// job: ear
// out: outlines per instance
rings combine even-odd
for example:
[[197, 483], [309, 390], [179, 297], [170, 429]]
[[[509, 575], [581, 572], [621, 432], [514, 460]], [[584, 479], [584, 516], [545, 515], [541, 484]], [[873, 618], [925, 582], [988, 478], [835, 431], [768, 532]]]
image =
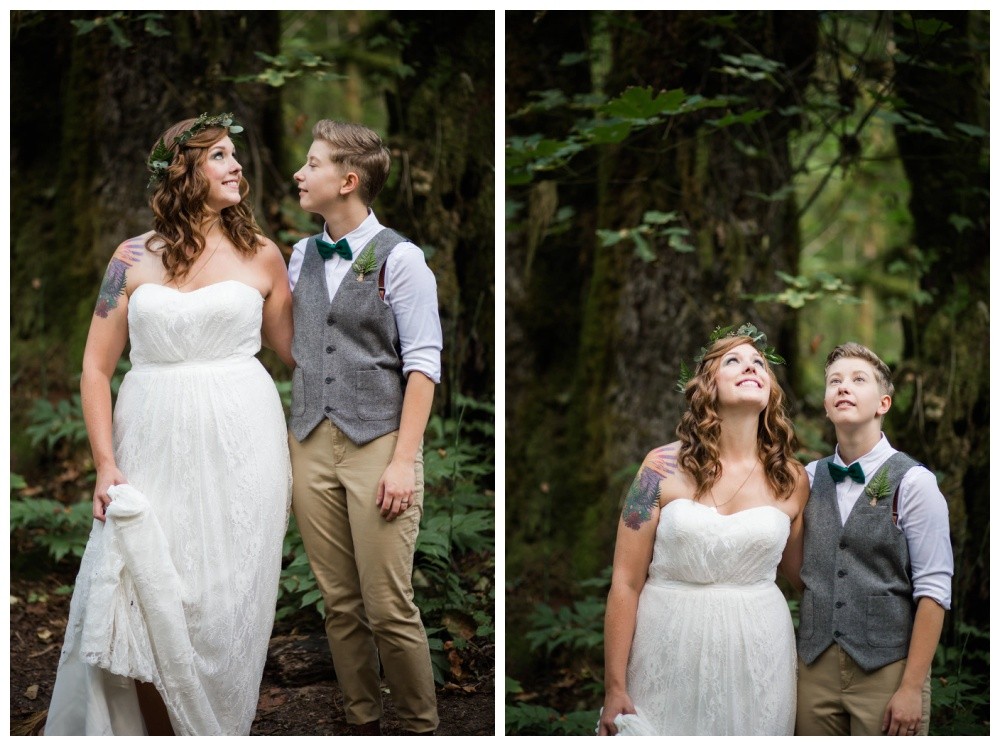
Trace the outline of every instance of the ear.
[[877, 416], [881, 417], [885, 415], [889, 410], [891, 406], [892, 400], [889, 395], [884, 395], [880, 397], [879, 405], [876, 411]]
[[341, 196], [346, 196], [355, 191], [359, 185], [359, 178], [356, 172], [349, 171], [344, 176], [340, 191]]

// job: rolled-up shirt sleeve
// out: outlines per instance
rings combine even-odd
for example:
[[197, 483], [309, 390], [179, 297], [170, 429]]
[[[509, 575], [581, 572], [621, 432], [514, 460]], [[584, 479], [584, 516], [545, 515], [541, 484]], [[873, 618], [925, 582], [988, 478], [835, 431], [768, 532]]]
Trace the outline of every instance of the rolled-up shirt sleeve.
[[906, 538], [912, 573], [913, 596], [915, 600], [921, 597], [930, 597], [946, 609], [950, 609], [951, 599], [951, 582], [954, 570], [947, 502], [940, 491], [935, 475], [923, 466], [916, 466], [908, 471], [901, 480], [899, 492], [899, 526]]
[[423, 373], [436, 384], [440, 383], [441, 369], [442, 332], [438, 307], [435, 276], [427, 265], [422, 251], [414, 244], [407, 242], [398, 245], [390, 254], [386, 264], [385, 286], [386, 290], [385, 301], [393, 311], [399, 336], [404, 376], [416, 370]]

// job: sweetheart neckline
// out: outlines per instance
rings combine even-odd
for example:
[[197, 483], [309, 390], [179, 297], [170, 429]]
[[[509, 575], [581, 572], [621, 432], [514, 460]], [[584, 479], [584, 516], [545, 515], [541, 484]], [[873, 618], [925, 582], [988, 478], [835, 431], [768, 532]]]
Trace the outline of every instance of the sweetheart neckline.
[[227, 279], [199, 287], [189, 291], [184, 291], [162, 284], [151, 282], [142, 283], [131, 292], [133, 297], [137, 291], [144, 287], [150, 286], [162, 288], [180, 295], [192, 295], [203, 290], [228, 283], [235, 283], [249, 289], [263, 301], [264, 297], [258, 289], [247, 283], [236, 279]]
[[791, 522], [791, 518], [786, 513], [776, 506], [772, 505], [761, 505], [748, 508], [729, 514], [724, 514], [720, 513], [714, 508], [689, 498], [675, 498], [661, 508], [661, 512], [666, 509], [669, 505], [680, 502], [687, 502], [705, 509], [722, 518], [727, 518], [751, 511], [765, 508], [769, 508], [777, 511]]

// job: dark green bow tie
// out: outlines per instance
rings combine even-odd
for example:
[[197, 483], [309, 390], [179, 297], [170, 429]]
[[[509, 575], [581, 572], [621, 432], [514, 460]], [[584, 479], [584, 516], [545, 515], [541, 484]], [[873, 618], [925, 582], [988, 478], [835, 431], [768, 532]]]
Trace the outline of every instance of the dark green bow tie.
[[855, 462], [846, 468], [835, 464], [831, 460], [828, 464], [831, 477], [837, 483], [843, 482], [849, 476], [855, 483], [864, 484], [865, 480], [865, 476], [859, 462]]
[[347, 260], [351, 260], [353, 257], [352, 252], [346, 237], [334, 243], [330, 243], [320, 239], [316, 239], [317, 249], [322, 258], [326, 261], [332, 258], [336, 254]]

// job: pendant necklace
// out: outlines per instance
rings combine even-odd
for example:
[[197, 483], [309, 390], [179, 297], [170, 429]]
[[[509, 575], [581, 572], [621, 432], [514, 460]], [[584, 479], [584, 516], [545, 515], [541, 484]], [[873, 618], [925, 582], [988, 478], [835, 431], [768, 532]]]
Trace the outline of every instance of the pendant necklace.
[[[225, 237], [225, 231], [222, 231], [219, 239], [208, 258], [197, 271], [182, 284], [176, 286], [178, 290], [190, 284], [214, 257]], [[219, 223], [219, 219], [209, 230], [206, 235]]]
[[752, 475], [754, 473], [759, 462], [756, 459], [753, 467], [741, 484], [731, 497], [722, 503], [717, 503], [714, 497], [714, 493], [710, 490], [710, 496], [713, 502], [713, 510], [717, 513], [720, 505], [725, 505], [732, 501], [739, 493]]

